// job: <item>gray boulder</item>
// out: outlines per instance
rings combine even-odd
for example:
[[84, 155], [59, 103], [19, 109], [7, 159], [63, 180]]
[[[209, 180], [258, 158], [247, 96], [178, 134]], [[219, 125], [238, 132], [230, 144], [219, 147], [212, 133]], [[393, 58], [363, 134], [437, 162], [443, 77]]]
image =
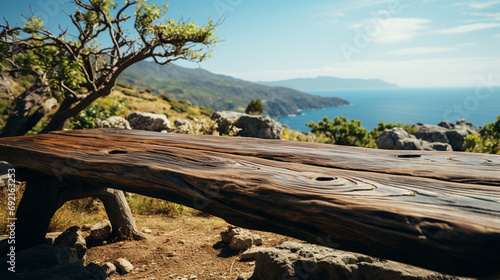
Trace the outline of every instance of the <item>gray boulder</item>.
[[404, 150], [402, 149], [411, 150], [419, 150], [421, 145], [418, 142], [414, 136], [410, 135], [402, 128], [397, 127], [392, 129], [387, 129], [381, 133], [376, 142], [378, 148], [383, 149], [389, 149]]
[[111, 224], [109, 220], [104, 220], [100, 222], [93, 225], [90, 231], [90, 235], [87, 237], [89, 240], [96, 241], [100, 241], [104, 240], [108, 238], [110, 234], [112, 229]]
[[86, 242], [78, 226], [74, 226], [61, 233], [54, 241], [54, 245], [65, 246], [76, 249], [78, 260], [83, 264], [85, 264], [85, 257], [87, 249]]
[[419, 139], [430, 142], [435, 142], [448, 143], [448, 140], [446, 136], [446, 131], [447, 133], [448, 129], [440, 126], [423, 124], [424, 125], [418, 125], [417, 128], [418, 129], [416, 133], [414, 133], [414, 136]]
[[459, 119], [458, 121], [457, 119], [456, 125], [463, 128], [470, 134], [477, 134], [479, 133], [479, 129], [473, 124], [465, 119]]
[[125, 118], [118, 116], [112, 116], [100, 122], [99, 125], [102, 128], [115, 128], [128, 129], [132, 129], [129, 122]]
[[418, 130], [414, 135], [419, 139], [429, 142], [434, 143], [446, 143], [451, 145], [453, 151], [464, 151], [467, 149], [467, 145], [465, 141], [465, 137], [470, 134], [477, 134], [479, 131], [472, 123], [468, 122], [464, 119], [460, 119], [454, 124], [450, 122], [446, 121], [442, 121], [437, 125], [417, 124], [416, 126]]
[[283, 128], [281, 124], [268, 116], [260, 115], [251, 115], [242, 113], [227, 111], [219, 111], [221, 112], [216, 112], [212, 115], [211, 119], [217, 122], [219, 133], [226, 134], [230, 131], [232, 126], [239, 128], [240, 130], [237, 135], [245, 137], [251, 137], [269, 139], [281, 139], [281, 132]]
[[287, 241], [274, 248], [253, 249], [243, 253], [242, 257], [247, 254], [252, 254], [243, 258], [250, 259], [256, 259], [255, 268], [253, 275], [241, 275], [239, 279], [263, 280], [272, 279], [304, 279], [313, 280], [336, 279], [365, 279], [369, 280], [382, 279], [409, 279], [413, 280], [422, 279], [459, 279], [456, 277], [442, 274], [416, 267], [391, 261], [374, 258], [365, 255], [343, 251], [306, 243], [291, 241]]
[[173, 128], [170, 123], [166, 116], [162, 114], [156, 114], [148, 113], [134, 112], [127, 117], [127, 119], [133, 129], [145, 130], [154, 131], [173, 131]]
[[379, 149], [407, 150], [426, 150], [447, 151], [451, 151], [452, 147], [448, 144], [439, 142], [433, 143], [426, 141], [418, 139], [414, 136], [405, 131], [403, 128], [396, 127], [392, 129], [387, 129], [381, 133], [376, 142]]

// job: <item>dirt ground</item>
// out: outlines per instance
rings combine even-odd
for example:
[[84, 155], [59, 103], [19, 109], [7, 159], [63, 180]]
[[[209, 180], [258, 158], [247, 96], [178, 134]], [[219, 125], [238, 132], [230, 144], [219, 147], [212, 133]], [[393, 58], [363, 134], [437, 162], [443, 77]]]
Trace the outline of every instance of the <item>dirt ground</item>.
[[[107, 262], [113, 262], [118, 258], [125, 258], [133, 264], [134, 269], [131, 273], [124, 275], [113, 274], [108, 279], [191, 279], [236, 279], [239, 274], [253, 271], [255, 262], [239, 262], [238, 257], [238, 252], [231, 252], [221, 241], [220, 233], [229, 225], [223, 220], [215, 217], [205, 217], [188, 213], [176, 218], [157, 216], [136, 216], [136, 224], [143, 231], [148, 229], [152, 232], [147, 234], [150, 240], [138, 241], [123, 241], [90, 248], [87, 252], [87, 261], [101, 265]], [[251, 231], [260, 235], [265, 243], [261, 247], [272, 247], [292, 238], [265, 232]]]

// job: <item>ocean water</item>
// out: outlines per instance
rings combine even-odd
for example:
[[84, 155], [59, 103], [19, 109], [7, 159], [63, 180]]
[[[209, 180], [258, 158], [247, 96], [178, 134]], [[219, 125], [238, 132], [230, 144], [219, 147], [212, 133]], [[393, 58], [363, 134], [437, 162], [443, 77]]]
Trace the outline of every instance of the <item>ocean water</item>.
[[341, 115], [362, 121], [362, 126], [370, 130], [378, 125], [379, 120], [388, 123], [417, 123], [436, 124], [443, 120], [455, 122], [459, 119], [464, 118], [473, 123], [478, 127], [497, 120], [497, 116], [500, 115], [500, 88], [476, 87], [478, 88], [401, 88], [389, 89], [355, 90], [319, 91], [307, 93], [328, 97], [340, 97], [349, 101], [353, 105], [341, 107], [332, 107], [316, 110], [309, 110], [301, 111], [301, 115], [283, 117], [278, 120], [293, 129], [303, 131], [310, 131], [310, 128], [304, 125], [310, 121], [319, 122], [325, 115], [330, 119]]

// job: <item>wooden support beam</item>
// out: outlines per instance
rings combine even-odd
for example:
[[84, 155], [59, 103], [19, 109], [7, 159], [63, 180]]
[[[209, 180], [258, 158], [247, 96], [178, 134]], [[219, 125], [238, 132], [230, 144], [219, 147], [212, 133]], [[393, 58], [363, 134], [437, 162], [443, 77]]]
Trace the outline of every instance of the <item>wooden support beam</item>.
[[500, 273], [498, 258], [500, 254], [500, 156], [450, 152], [392, 151], [261, 139], [171, 134], [109, 129], [59, 132], [53, 134], [0, 139], [0, 159], [55, 176], [62, 176], [90, 184], [97, 184], [164, 199], [199, 209], [222, 218], [235, 225], [279, 233], [327, 246], [394, 260], [450, 274], [469, 276], [486, 276]]

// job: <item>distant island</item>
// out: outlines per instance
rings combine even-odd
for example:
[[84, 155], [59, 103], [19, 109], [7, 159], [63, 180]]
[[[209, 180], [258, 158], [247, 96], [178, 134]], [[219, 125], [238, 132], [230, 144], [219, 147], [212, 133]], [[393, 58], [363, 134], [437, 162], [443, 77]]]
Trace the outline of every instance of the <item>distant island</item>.
[[161, 66], [151, 61], [142, 61], [131, 66], [119, 76], [118, 83], [128, 86], [149, 88], [153, 93], [166, 95], [172, 98], [187, 100], [193, 105], [209, 108], [217, 111], [222, 110], [243, 111], [251, 100], [258, 98], [262, 100], [264, 107], [264, 113], [274, 118], [278, 118], [292, 114], [297, 114], [301, 110], [318, 109], [329, 107], [345, 106], [351, 104], [346, 100], [336, 97], [323, 97], [306, 93], [285, 87], [271, 87], [250, 82], [223, 75], [218, 75], [202, 69], [189, 69], [173, 64]]
[[301, 91], [323, 91], [345, 89], [371, 89], [394, 88], [398, 86], [379, 79], [347, 79], [334, 77], [322, 76], [315, 78], [301, 78], [277, 81], [265, 82], [258, 82], [259, 84], [269, 86], [277, 86], [286, 87]]

